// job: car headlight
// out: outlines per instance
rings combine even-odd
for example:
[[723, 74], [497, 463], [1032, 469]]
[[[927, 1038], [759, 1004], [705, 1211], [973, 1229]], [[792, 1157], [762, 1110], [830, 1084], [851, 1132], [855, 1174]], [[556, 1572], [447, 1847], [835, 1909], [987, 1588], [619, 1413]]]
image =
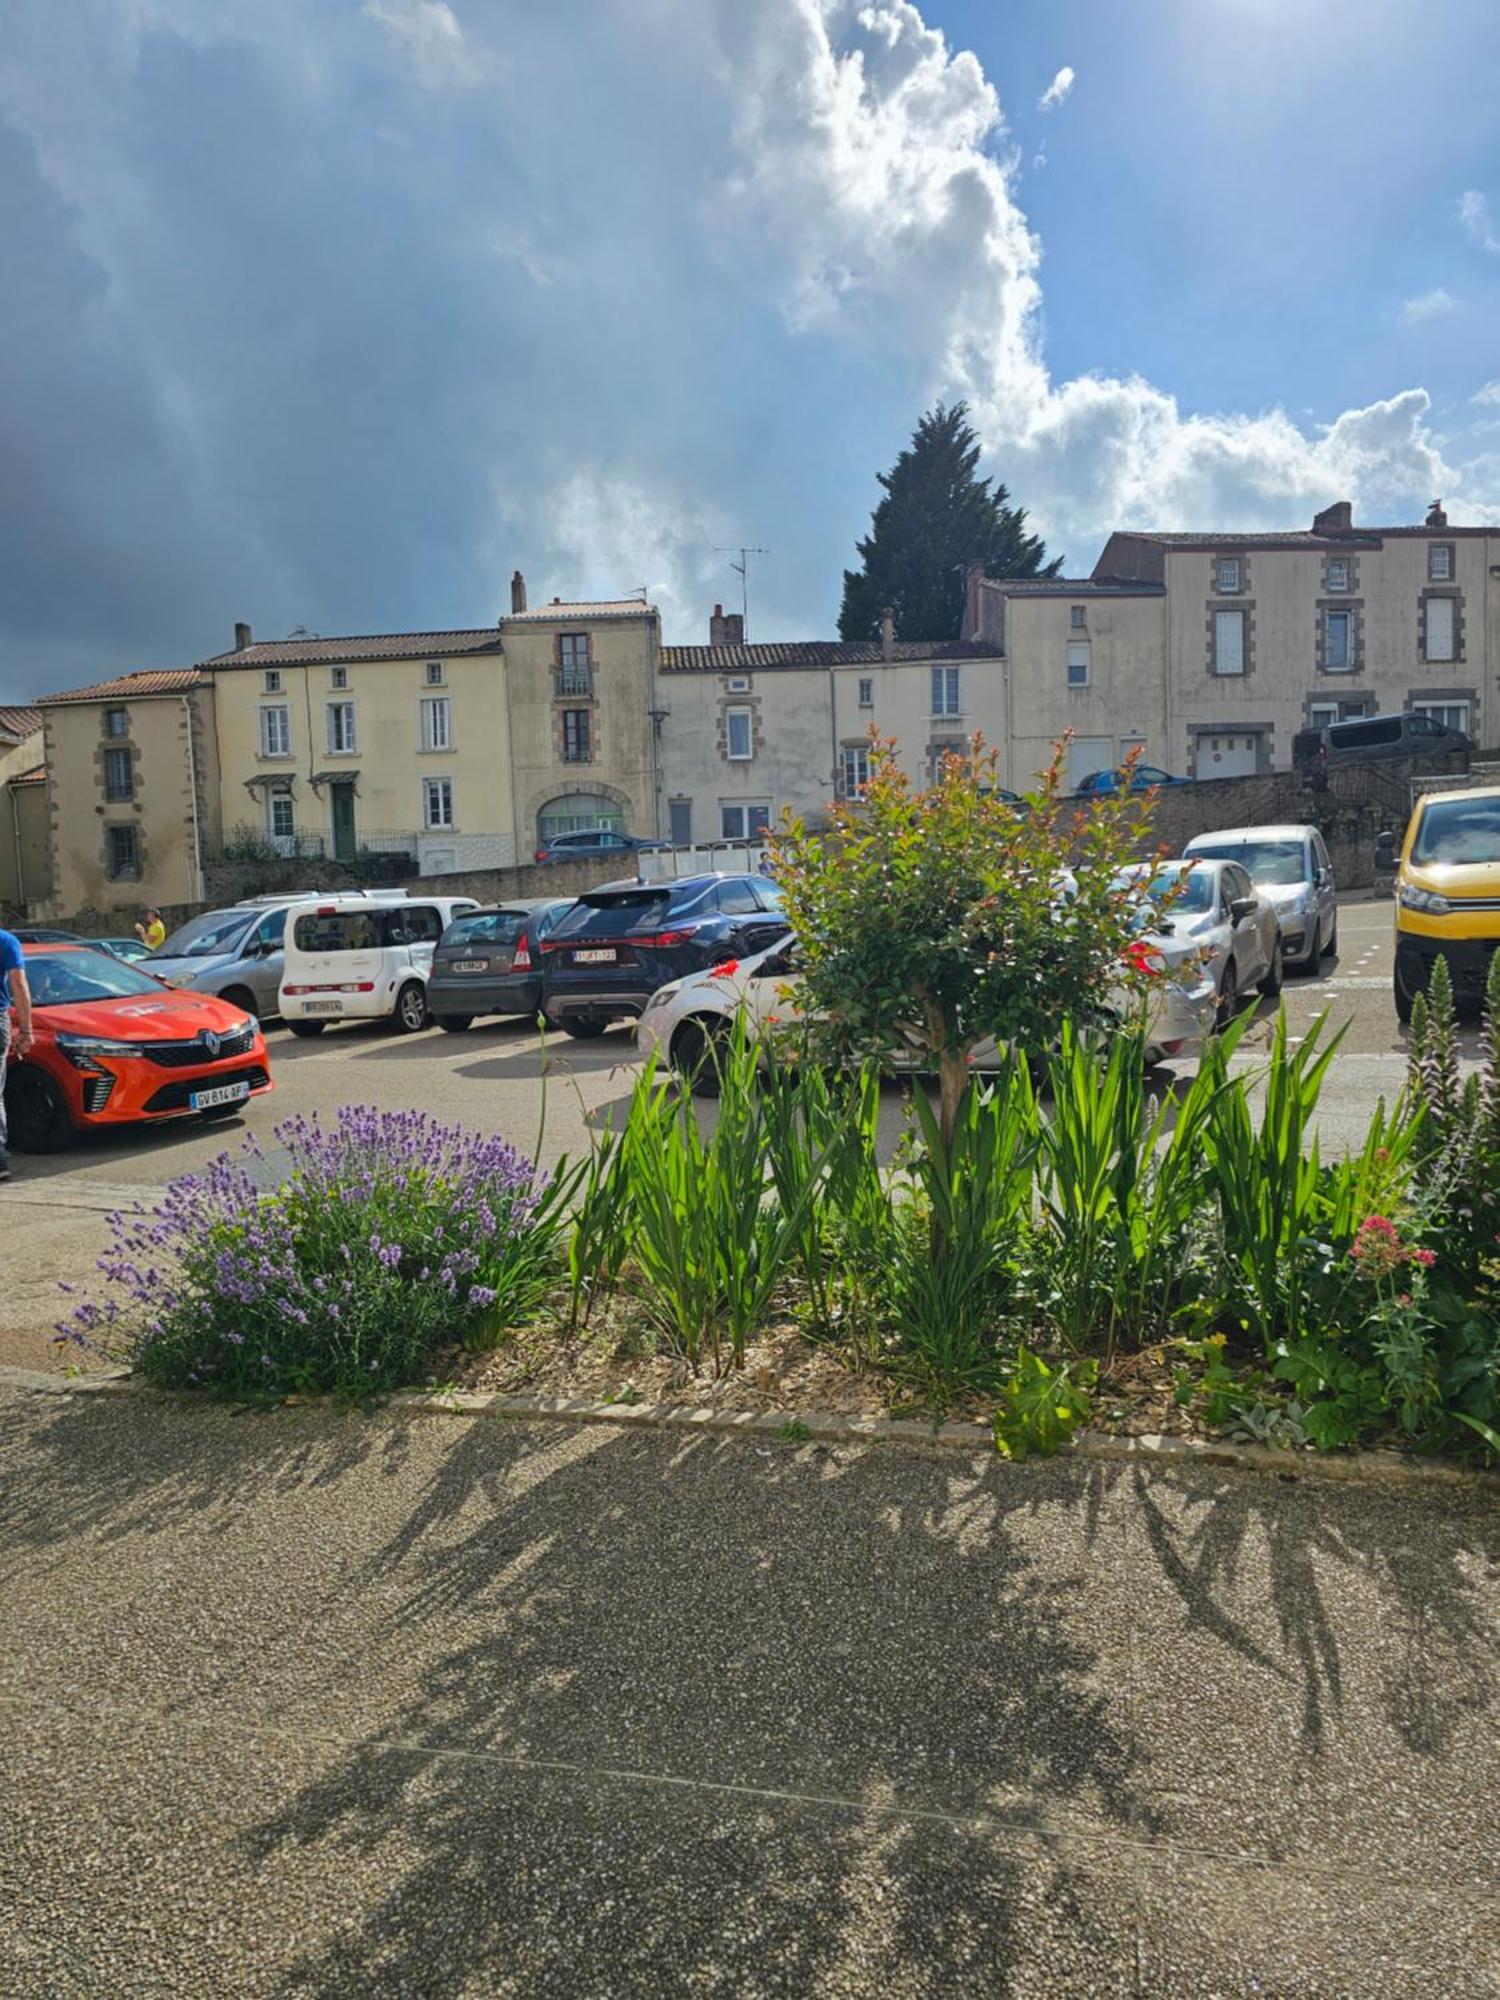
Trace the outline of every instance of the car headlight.
[[130, 1042], [64, 1034], [55, 1036], [55, 1046], [68, 1060], [81, 1069], [88, 1068], [94, 1059], [106, 1057], [129, 1058], [138, 1054], [138, 1046]]
[[1397, 891], [1398, 902], [1406, 908], [1434, 914], [1447, 913], [1452, 907], [1450, 899], [1441, 894], [1408, 884], [1401, 884]]
[[649, 1012], [666, 1005], [678, 993], [681, 982], [675, 982], [656, 990], [647, 1000], [645, 1011]]

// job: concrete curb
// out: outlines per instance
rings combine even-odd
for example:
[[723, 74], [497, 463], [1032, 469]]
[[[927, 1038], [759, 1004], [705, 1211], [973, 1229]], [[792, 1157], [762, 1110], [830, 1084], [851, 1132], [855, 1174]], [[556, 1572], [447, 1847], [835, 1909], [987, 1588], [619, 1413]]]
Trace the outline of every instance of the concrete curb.
[[[699, 1406], [615, 1402], [478, 1392], [399, 1392], [382, 1399], [379, 1407], [418, 1415], [476, 1416], [751, 1436], [786, 1443], [877, 1443], [988, 1453], [993, 1447], [990, 1429], [977, 1423], [852, 1417], [823, 1411], [750, 1412]], [[1435, 1485], [1500, 1493], [1500, 1473], [1378, 1450], [1333, 1455], [1159, 1435], [1126, 1436], [1085, 1430], [1060, 1457], [1066, 1459], [1133, 1463], [1152, 1468], [1214, 1467], [1286, 1478], [1308, 1477], [1392, 1486]], [[203, 1399], [196, 1394], [156, 1392], [124, 1370], [72, 1378], [0, 1364], [0, 1384], [60, 1395], [152, 1395], [198, 1405]], [[293, 1398], [296, 1406], [333, 1407], [333, 1398]]]

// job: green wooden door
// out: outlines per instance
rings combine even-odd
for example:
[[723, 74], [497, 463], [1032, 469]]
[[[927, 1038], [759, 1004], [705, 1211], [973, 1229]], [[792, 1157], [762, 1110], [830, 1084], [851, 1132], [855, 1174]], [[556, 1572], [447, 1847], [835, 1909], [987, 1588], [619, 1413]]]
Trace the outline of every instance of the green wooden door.
[[349, 782], [338, 782], [331, 787], [331, 806], [334, 852], [335, 859], [344, 862], [353, 861], [356, 851], [354, 788]]

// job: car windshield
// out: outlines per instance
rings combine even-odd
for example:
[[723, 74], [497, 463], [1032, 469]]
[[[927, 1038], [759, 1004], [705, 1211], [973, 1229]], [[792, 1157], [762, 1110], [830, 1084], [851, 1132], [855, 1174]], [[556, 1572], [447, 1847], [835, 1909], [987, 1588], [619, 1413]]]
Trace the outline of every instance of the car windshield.
[[443, 934], [442, 945], [447, 946], [475, 944], [512, 944], [517, 941], [527, 921], [524, 913], [513, 911], [490, 911], [475, 913], [456, 919]]
[[164, 998], [164, 985], [107, 953], [90, 950], [27, 953], [24, 968], [34, 1005], [41, 1008], [147, 995]]
[[1188, 864], [1151, 871], [1144, 868], [1133, 870], [1121, 880], [1121, 886], [1128, 886], [1149, 898], [1153, 904], [1170, 903], [1170, 914], [1201, 915], [1213, 909], [1216, 901], [1213, 871]]
[[169, 936], [155, 955], [164, 958], [210, 956], [228, 952], [236, 946], [244, 933], [256, 919], [242, 910], [212, 912], [190, 920]]
[[1305, 843], [1295, 839], [1235, 842], [1214, 842], [1195, 845], [1193, 851], [1196, 858], [1233, 860], [1243, 866], [1256, 884], [1274, 886], [1295, 885], [1306, 881], [1310, 874]]
[[1412, 862], [1428, 864], [1480, 865], [1500, 863], [1500, 797], [1468, 799], [1458, 795], [1429, 802], [1423, 811], [1410, 854]]

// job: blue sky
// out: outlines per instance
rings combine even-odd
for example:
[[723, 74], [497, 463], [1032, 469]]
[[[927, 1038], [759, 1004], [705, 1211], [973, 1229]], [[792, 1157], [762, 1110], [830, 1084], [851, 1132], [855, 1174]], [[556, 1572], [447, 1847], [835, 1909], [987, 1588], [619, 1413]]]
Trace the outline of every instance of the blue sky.
[[769, 544], [753, 578], [751, 630], [762, 637], [826, 634], [883, 467], [934, 396], [967, 394], [997, 470], [1072, 567], [1088, 567], [1110, 525], [1273, 526], [1347, 496], [1365, 520], [1409, 518], [1440, 492], [1456, 518], [1500, 520], [1500, 315], [1500, 65], [1489, 4], [1174, 0], [1133, 7], [1051, 0], [551, 0], [10, 0], [0, 56], [0, 247], [12, 294], [0, 323], [0, 700], [220, 650], [242, 617], [264, 636], [489, 622], [519, 565], [535, 596], [653, 590], [672, 639], [704, 637], [709, 606], [738, 587], [715, 544]]

